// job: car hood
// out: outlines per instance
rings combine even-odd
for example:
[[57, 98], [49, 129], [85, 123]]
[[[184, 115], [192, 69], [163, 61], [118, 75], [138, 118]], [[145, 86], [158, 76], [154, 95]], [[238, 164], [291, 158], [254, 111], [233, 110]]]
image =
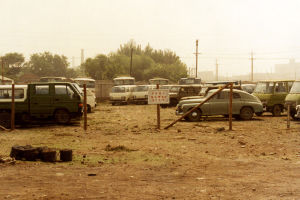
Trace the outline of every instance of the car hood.
[[206, 99], [203, 97], [202, 98], [192, 99], [181, 100], [179, 103], [179, 105], [188, 104], [200, 103]]

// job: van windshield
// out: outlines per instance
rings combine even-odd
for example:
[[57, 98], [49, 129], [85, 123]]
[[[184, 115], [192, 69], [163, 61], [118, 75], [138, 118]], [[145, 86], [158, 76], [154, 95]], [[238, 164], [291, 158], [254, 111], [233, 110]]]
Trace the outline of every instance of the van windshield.
[[294, 82], [294, 83], [290, 91], [290, 93], [300, 93], [300, 82]]
[[257, 84], [255, 89], [254, 92], [257, 93], [261, 93], [268, 94], [273, 93], [274, 86], [274, 82], [261, 82]]
[[124, 93], [125, 92], [125, 88], [123, 87], [112, 87], [111, 92], [114, 93]]

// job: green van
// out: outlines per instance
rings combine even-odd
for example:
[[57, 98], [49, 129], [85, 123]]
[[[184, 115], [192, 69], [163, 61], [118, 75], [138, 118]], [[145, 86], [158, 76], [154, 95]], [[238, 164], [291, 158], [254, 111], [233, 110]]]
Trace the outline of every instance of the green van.
[[[82, 96], [72, 83], [64, 82], [54, 82], [50, 83], [31, 83], [27, 85], [15, 85], [15, 115], [16, 123], [21, 123], [25, 124], [29, 123], [33, 120], [50, 119], [54, 120], [60, 124], [66, 124], [73, 120], [80, 120], [81, 116], [82, 116], [83, 104], [82, 105], [83, 100]], [[0, 87], [0, 125], [6, 127], [10, 127], [11, 104], [12, 98], [12, 85], [5, 85]]]
[[289, 93], [286, 97], [285, 100], [285, 107], [287, 110], [287, 106], [290, 105], [290, 115], [294, 118], [292, 119], [297, 119], [295, 118], [296, 110], [296, 106], [300, 104], [300, 81], [295, 81]]
[[283, 80], [277, 81], [273, 80], [271, 81], [260, 81], [258, 82], [254, 91], [252, 94], [259, 98], [261, 101], [264, 107], [264, 112], [271, 112], [273, 116], [280, 116], [283, 111], [284, 111], [285, 99], [289, 92], [292, 86], [294, 81], [292, 80]]

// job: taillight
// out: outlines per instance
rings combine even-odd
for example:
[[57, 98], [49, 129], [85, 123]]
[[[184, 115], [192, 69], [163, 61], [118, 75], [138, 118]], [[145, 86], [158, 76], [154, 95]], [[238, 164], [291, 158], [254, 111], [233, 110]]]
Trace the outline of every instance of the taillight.
[[78, 108], [82, 108], [83, 106], [83, 104], [81, 102], [78, 106], [80, 107]]

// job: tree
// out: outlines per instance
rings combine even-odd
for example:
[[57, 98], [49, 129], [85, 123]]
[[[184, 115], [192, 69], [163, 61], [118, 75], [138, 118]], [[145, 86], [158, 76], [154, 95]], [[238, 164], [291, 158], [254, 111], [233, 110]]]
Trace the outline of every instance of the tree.
[[92, 77], [94, 79], [98, 80], [105, 79], [107, 76], [107, 71], [108, 59], [106, 55], [100, 54], [101, 55], [97, 55], [94, 59], [90, 58], [88, 58], [82, 66], [88, 76]]
[[14, 79], [16, 76], [21, 70], [23, 64], [25, 60], [23, 54], [18, 53], [14, 52], [16, 53], [8, 53], [1, 57], [1, 61], [3, 61], [4, 67], [4, 74], [9, 77]]
[[154, 50], [149, 44], [143, 49], [132, 40], [129, 41], [129, 42], [123, 45], [120, 45], [120, 48], [114, 53], [112, 53], [107, 56], [102, 54], [98, 55], [94, 58], [89, 58], [82, 66], [87, 75], [92, 77], [95, 79], [112, 79], [115, 77], [122, 75], [128, 76], [130, 72], [131, 49], [133, 49], [133, 53], [132, 74], [136, 79], [138, 81], [147, 81], [151, 78], [156, 77], [167, 78], [176, 83], [180, 78], [187, 76], [186, 66], [175, 53], [170, 50]]
[[45, 53], [40, 53], [31, 55], [29, 63], [29, 67], [31, 72], [39, 76], [67, 76], [67, 69], [69, 64], [66, 57], [63, 55], [54, 55], [49, 52], [43, 52]]

